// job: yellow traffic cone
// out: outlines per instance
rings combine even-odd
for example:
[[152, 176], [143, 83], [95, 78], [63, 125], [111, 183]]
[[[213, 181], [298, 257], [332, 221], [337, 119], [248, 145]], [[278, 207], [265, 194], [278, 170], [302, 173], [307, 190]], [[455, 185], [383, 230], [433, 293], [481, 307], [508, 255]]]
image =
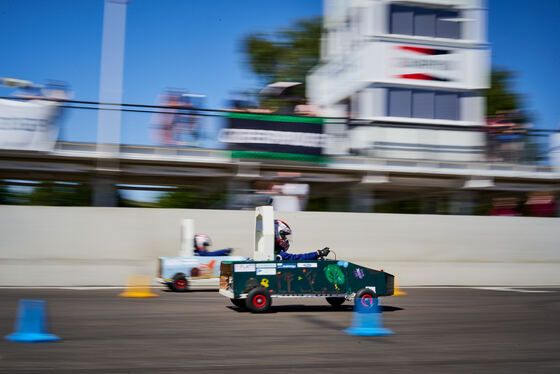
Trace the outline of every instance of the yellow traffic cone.
[[394, 292], [393, 296], [402, 296], [407, 295], [407, 293], [401, 290], [398, 285], [397, 279], [395, 276], [395, 285]]
[[134, 297], [139, 298], [154, 297], [158, 297], [160, 296], [150, 291], [150, 275], [129, 275], [127, 279], [127, 284], [124, 292], [118, 295], [124, 297]]

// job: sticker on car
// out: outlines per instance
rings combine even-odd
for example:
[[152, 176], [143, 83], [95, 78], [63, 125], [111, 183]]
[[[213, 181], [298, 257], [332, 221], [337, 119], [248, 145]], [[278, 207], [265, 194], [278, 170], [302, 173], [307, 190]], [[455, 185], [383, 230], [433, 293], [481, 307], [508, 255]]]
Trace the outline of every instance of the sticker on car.
[[277, 267], [279, 269], [296, 268], [296, 263], [284, 263], [286, 264], [280, 263], [282, 264], [278, 264]]
[[317, 267], [317, 263], [298, 263], [297, 266], [299, 268], [315, 268]]
[[234, 264], [234, 272], [255, 272], [255, 264], [253, 263], [249, 263], [251, 264]]
[[276, 273], [276, 269], [274, 268], [264, 268], [260, 269], [257, 269], [256, 271], [256, 275], [275, 275]]

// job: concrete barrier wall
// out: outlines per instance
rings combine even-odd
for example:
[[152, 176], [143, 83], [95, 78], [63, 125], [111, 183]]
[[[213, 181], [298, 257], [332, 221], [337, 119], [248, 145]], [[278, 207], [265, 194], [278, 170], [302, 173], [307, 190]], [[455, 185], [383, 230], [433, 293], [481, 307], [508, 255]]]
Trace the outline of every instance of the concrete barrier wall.
[[[560, 218], [448, 216], [426, 215], [302, 212], [277, 212], [276, 216], [287, 221], [294, 231], [293, 252], [303, 252], [330, 246], [339, 258], [394, 273], [402, 285], [560, 285]], [[254, 237], [254, 211], [240, 211], [121, 208], [0, 206], [0, 286], [52, 286], [123, 285], [128, 274], [156, 274], [158, 256], [176, 256], [180, 249], [180, 221], [185, 218], [194, 218], [196, 231], [210, 235], [215, 249], [233, 247], [237, 255], [251, 256]]]

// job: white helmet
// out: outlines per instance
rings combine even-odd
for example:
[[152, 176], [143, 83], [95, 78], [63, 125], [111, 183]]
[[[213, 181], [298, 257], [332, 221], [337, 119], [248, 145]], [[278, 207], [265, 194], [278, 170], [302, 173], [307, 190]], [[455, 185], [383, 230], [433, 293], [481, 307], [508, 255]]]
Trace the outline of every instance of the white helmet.
[[206, 250], [206, 247], [210, 246], [211, 242], [210, 237], [204, 234], [196, 234], [194, 237], [194, 246], [196, 250]]
[[290, 245], [289, 241], [287, 236], [293, 234], [291, 229], [286, 222], [277, 219], [273, 222], [275, 222], [275, 239], [276, 245], [281, 247], [282, 249], [287, 251]]

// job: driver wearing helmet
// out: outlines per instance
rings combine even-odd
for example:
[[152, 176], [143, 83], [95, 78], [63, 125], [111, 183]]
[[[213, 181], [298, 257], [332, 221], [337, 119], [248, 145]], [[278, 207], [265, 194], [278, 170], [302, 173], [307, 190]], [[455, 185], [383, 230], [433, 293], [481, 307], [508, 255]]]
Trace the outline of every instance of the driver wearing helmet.
[[276, 257], [282, 260], [315, 260], [321, 257], [327, 256], [330, 251], [328, 247], [317, 251], [301, 254], [291, 254], [287, 252], [290, 245], [289, 241], [288, 236], [292, 234], [292, 230], [287, 224], [287, 223], [281, 220], [275, 220], [275, 253]]
[[194, 254], [200, 256], [229, 256], [232, 250], [231, 248], [221, 250], [213, 251], [208, 251], [207, 249], [211, 244], [211, 240], [207, 235], [203, 234], [196, 234], [194, 237]]

